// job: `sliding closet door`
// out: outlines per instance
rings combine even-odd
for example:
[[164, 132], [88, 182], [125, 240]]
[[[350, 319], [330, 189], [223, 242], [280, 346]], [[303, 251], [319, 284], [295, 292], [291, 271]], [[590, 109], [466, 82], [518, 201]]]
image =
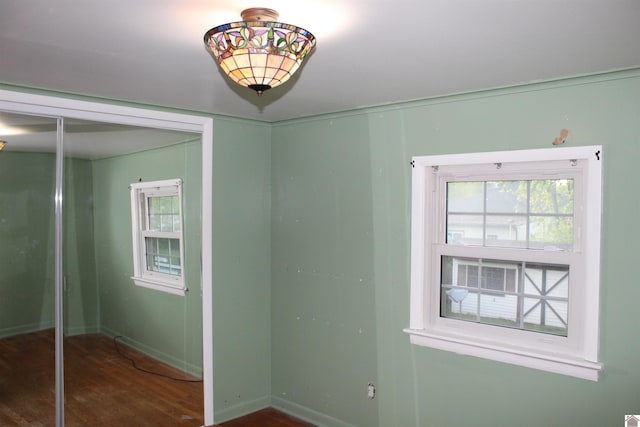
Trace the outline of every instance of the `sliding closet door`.
[[[104, 425], [203, 426], [202, 355], [202, 305], [200, 277], [201, 219], [201, 147], [199, 135], [115, 124], [65, 119], [64, 134], [64, 205], [63, 209], [65, 422], [66, 427], [92, 425], [100, 421]], [[147, 234], [138, 241], [140, 253], [136, 262], [132, 218], [132, 193], [138, 185], [168, 181], [173, 184], [159, 190], [155, 183], [146, 193], [134, 193], [134, 214]], [[168, 282], [182, 276], [185, 290]], [[154, 287], [153, 278], [157, 276], [167, 280]], [[141, 274], [149, 281], [133, 280]]]
[[[165, 382], [148, 394], [159, 399], [157, 422], [146, 420], [146, 425], [176, 425], [176, 415], [180, 425], [213, 425], [211, 273], [211, 243], [212, 119], [0, 90], [0, 139], [9, 141], [0, 155], [0, 346], [0, 425], [145, 425], [126, 415], [137, 414], [136, 399], [129, 399], [112, 384], [97, 384], [90, 375], [71, 375], [82, 371], [79, 362], [102, 357], [105, 364], [115, 364], [129, 348], [170, 366], [174, 378], [188, 379], [189, 392], [169, 392]], [[184, 274], [184, 295], [144, 287], [132, 280], [134, 258], [132, 249], [131, 192], [132, 184], [169, 177], [181, 179], [184, 258], [180, 255], [179, 265]], [[90, 346], [73, 355], [75, 337], [105, 337], [110, 347], [101, 354]], [[158, 239], [151, 241], [157, 245], [150, 258], [151, 269], [167, 268]], [[118, 403], [99, 414], [93, 408], [102, 407], [107, 396]], [[170, 267], [176, 273], [177, 260], [169, 253]], [[100, 416], [107, 413], [121, 417], [122, 422]], [[122, 381], [126, 374], [107, 374]], [[114, 351], [116, 340], [125, 352]], [[62, 123], [66, 132], [56, 132]], [[66, 147], [56, 152], [59, 142]]]
[[0, 151], [0, 425], [55, 425], [55, 348], [54, 335], [55, 313], [55, 224], [54, 211], [55, 181], [56, 119], [0, 112], [0, 140], [6, 143]]

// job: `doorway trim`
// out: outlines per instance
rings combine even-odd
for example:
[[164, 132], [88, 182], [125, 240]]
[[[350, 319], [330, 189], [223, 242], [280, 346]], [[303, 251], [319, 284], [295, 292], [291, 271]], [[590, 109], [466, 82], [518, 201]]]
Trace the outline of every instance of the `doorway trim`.
[[202, 245], [201, 249], [202, 313], [203, 352], [202, 356], [203, 370], [204, 424], [211, 427], [214, 423], [213, 347], [212, 278], [212, 203], [213, 151], [213, 119], [209, 117], [167, 112], [149, 109], [63, 98], [53, 96], [33, 94], [0, 89], [0, 110], [10, 112], [52, 117], [61, 117], [170, 130], [200, 133], [201, 137], [202, 163], [202, 181], [201, 194], [202, 202], [201, 223]]

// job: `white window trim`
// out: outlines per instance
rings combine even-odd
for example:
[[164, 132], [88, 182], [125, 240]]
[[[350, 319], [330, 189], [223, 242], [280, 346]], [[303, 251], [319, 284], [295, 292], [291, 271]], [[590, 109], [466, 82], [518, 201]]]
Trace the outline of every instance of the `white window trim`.
[[[134, 183], [130, 185], [132, 229], [132, 239], [134, 274], [131, 278], [137, 286], [157, 290], [176, 295], [184, 296], [186, 291], [184, 264], [184, 249], [183, 234], [184, 222], [182, 196], [182, 179], [177, 179]], [[181, 226], [180, 231], [176, 233], [180, 243], [180, 257], [182, 268], [180, 276], [173, 276], [161, 273], [146, 271], [144, 256], [144, 236], [151, 234], [140, 228], [146, 220], [144, 216], [144, 209], [141, 202], [141, 195], [146, 194], [157, 195], [168, 194], [167, 189], [171, 187], [176, 188], [179, 200], [181, 219]], [[170, 193], [175, 194], [176, 190]]]
[[[410, 335], [410, 341], [414, 344], [596, 381], [603, 366], [598, 360], [599, 324], [600, 244], [602, 193], [602, 146], [566, 147], [546, 149], [413, 157], [412, 162], [412, 217], [410, 326], [404, 331]], [[583, 167], [581, 195], [585, 203], [574, 208], [576, 219], [582, 221], [584, 232], [575, 239], [579, 247], [572, 252], [561, 255], [569, 262], [577, 256], [583, 257], [583, 267], [578, 279], [572, 274], [572, 283], [580, 282], [585, 292], [570, 294], [569, 336], [564, 337], [474, 323], [441, 317], [435, 307], [439, 307], [439, 280], [434, 280], [434, 271], [440, 268], [431, 264], [436, 258], [436, 215], [427, 215], [433, 212], [438, 213], [439, 201], [435, 198], [438, 175], [433, 168], [442, 166], [511, 165], [517, 170], [517, 163], [554, 161], [556, 160], [580, 160]], [[471, 258], [478, 255], [472, 247], [465, 248]], [[540, 260], [548, 261], [549, 254], [540, 251]], [[506, 249], [503, 254], [507, 259], [514, 250]]]

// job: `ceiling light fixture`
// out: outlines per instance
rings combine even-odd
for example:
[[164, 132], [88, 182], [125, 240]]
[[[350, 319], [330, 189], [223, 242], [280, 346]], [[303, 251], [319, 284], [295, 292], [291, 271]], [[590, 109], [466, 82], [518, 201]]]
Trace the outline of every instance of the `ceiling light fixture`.
[[285, 83], [297, 71], [307, 55], [311, 52], [316, 43], [315, 37], [308, 31], [292, 25], [276, 22], [279, 15], [275, 10], [263, 8], [249, 8], [240, 13], [243, 21], [224, 24], [211, 29], [204, 36], [205, 45], [223, 71], [236, 83], [254, 90], [260, 95], [267, 90]]

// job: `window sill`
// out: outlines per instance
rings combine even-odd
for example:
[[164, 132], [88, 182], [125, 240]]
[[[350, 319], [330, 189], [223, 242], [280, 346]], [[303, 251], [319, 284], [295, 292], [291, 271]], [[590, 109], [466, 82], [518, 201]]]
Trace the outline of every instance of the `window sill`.
[[575, 377], [592, 381], [598, 381], [599, 374], [603, 369], [603, 364], [580, 359], [559, 355], [535, 352], [519, 348], [497, 345], [439, 333], [423, 330], [406, 328], [404, 332], [410, 335], [410, 340], [412, 344], [453, 352], [540, 370]]
[[131, 277], [135, 284], [137, 286], [160, 291], [171, 294], [175, 295], [184, 296], [186, 292], [186, 287], [179, 288], [162, 282], [150, 280], [138, 277]]

